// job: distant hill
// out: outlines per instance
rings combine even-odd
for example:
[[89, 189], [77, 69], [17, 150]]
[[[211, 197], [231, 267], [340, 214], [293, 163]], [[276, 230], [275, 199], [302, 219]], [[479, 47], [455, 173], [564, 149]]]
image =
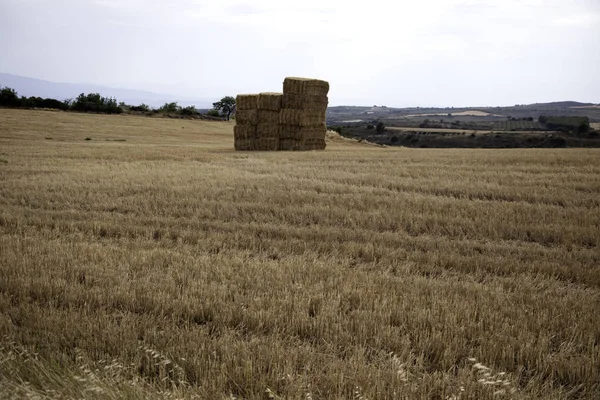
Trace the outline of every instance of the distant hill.
[[219, 99], [197, 99], [181, 96], [157, 93], [146, 91], [130, 89], [116, 88], [91, 84], [81, 84], [54, 82], [38, 79], [9, 74], [0, 73], [0, 86], [4, 86], [12, 88], [16, 90], [20, 96], [36, 96], [44, 98], [53, 98], [61, 100], [77, 97], [80, 93], [99, 93], [105, 97], [114, 97], [118, 101], [133, 105], [137, 105], [144, 103], [154, 107], [160, 106], [167, 102], [177, 102], [183, 106], [195, 105], [198, 108], [211, 108], [213, 102]]
[[593, 103], [585, 103], [574, 101], [562, 101], [558, 102], [538, 103], [510, 106], [503, 106], [491, 107], [487, 106], [479, 107], [409, 107], [383, 107], [361, 106], [335, 106], [327, 108], [331, 112], [351, 112], [378, 111], [382, 112], [401, 111], [406, 111], [411, 113], [420, 112], [438, 111], [441, 112], [447, 111], [456, 112], [456, 110], [478, 110], [487, 109], [491, 110], [496, 109], [504, 109], [508, 110], [519, 109], [532, 109], [536, 110], [543, 109], [561, 109], [577, 107], [588, 107], [597, 106]]
[[573, 101], [563, 101], [561, 102], [538, 103], [537, 103], [529, 105], [522, 105], [525, 106], [535, 107], [542, 108], [562, 108], [579, 107], [592, 106], [595, 104], [591, 103], [584, 103]]
[[327, 124], [365, 122], [377, 120], [398, 126], [411, 126], [421, 122], [425, 119], [431, 118], [435, 119], [450, 118], [454, 121], [503, 121], [507, 119], [526, 119], [531, 118], [535, 120], [540, 116], [547, 116], [588, 117], [591, 122], [600, 122], [600, 106], [592, 103], [585, 103], [573, 101], [554, 102], [516, 105], [512, 106], [486, 107], [413, 107], [402, 108], [359, 106], [343, 106], [329, 107], [327, 111]]

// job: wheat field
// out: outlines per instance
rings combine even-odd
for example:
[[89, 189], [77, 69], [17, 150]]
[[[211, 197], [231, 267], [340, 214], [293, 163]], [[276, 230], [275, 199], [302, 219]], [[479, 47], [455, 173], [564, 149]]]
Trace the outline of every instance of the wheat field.
[[233, 123], [0, 109], [0, 398], [50, 398], [351, 399], [600, 399], [600, 150], [587, 149], [450, 150], [383, 148], [334, 137], [322, 152], [233, 152]]

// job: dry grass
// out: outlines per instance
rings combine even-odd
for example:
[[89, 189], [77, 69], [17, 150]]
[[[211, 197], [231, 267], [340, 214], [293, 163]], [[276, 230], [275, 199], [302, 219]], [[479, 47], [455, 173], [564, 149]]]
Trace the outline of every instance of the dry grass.
[[176, 398], [409, 399], [600, 398], [600, 152], [596, 150], [447, 150], [379, 148], [333, 137], [325, 151], [300, 153], [280, 152], [235, 153], [230, 123], [0, 110], [0, 177], [0, 360], [0, 398]]

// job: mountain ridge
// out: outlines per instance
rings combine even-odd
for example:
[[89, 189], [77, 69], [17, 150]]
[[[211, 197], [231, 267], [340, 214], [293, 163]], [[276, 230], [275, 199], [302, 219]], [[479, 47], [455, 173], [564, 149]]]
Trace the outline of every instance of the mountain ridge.
[[29, 97], [33, 96], [47, 98], [54, 98], [58, 100], [63, 100], [77, 97], [80, 93], [99, 93], [105, 97], [114, 97], [118, 101], [133, 105], [137, 105], [144, 103], [154, 107], [159, 107], [168, 102], [177, 102], [182, 106], [186, 106], [193, 105], [197, 108], [212, 108], [212, 102], [219, 99], [194, 98], [183, 96], [167, 94], [135, 89], [119, 88], [94, 84], [71, 83], [63, 82], [57, 82], [6, 73], [0, 73], [0, 86], [4, 86], [9, 87], [17, 91], [19, 95]]

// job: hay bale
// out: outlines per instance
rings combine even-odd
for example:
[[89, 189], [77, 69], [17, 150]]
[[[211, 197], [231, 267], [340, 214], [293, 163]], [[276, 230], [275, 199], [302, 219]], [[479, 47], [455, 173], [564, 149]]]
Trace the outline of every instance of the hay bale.
[[312, 95], [319, 96], [327, 96], [329, 89], [329, 84], [328, 82], [316, 79], [295, 77], [285, 77], [283, 84], [283, 90], [284, 94]]
[[305, 87], [305, 94], [311, 96], [327, 96], [330, 87], [328, 82], [315, 79], [313, 79], [306, 82]]
[[258, 102], [259, 94], [239, 94], [236, 98], [236, 110], [253, 110], [258, 108]]
[[282, 108], [287, 109], [297, 109], [306, 111], [310, 111], [314, 113], [325, 113], [327, 109], [328, 103], [328, 96], [315, 96], [292, 94], [284, 94], [282, 98]]
[[302, 140], [302, 136], [301, 129], [303, 128], [298, 125], [293, 125], [281, 124], [280, 126], [280, 130], [279, 135], [280, 139], [298, 140]]
[[235, 150], [240, 151], [244, 151], [253, 150], [254, 139], [238, 139], [234, 141], [234, 146]]
[[303, 140], [302, 140], [299, 146], [301, 151], [302, 150], [306, 151], [315, 150], [323, 150], [326, 148], [326, 144], [325, 139], [305, 139]]
[[321, 124], [319, 125], [307, 127], [303, 127], [300, 129], [300, 133], [303, 140], [309, 140], [313, 139], [317, 140], [324, 140], [327, 132], [327, 128], [325, 124]]
[[279, 123], [280, 117], [280, 111], [269, 110], [259, 109], [257, 112], [257, 122], [258, 124], [265, 123], [270, 123], [275, 124]]
[[292, 139], [281, 139], [279, 143], [279, 150], [286, 151], [299, 151], [301, 146], [301, 141]]
[[253, 139], [257, 137], [257, 126], [255, 125], [235, 125], [234, 128], [234, 139], [236, 140]]
[[256, 131], [256, 137], [261, 139], [266, 138], [279, 138], [280, 126], [278, 123], [258, 123]]
[[235, 117], [236, 124], [243, 125], [256, 125], [258, 122], [258, 113], [256, 109], [250, 109], [248, 110], [237, 110]]
[[279, 122], [286, 125], [308, 126], [312, 126], [319, 125], [324, 123], [326, 119], [326, 113], [317, 111], [307, 111], [296, 109], [288, 108], [290, 109], [282, 109], [279, 116], [280, 117]]
[[326, 128], [325, 123], [328, 98], [329, 84], [324, 81], [315, 79], [287, 77], [284, 81], [284, 93], [265, 92], [257, 94], [238, 95], [236, 99], [237, 104], [236, 123], [234, 130], [234, 147], [238, 150], [254, 150], [263, 151], [286, 150], [317, 150], [325, 148], [325, 142]]
[[281, 109], [282, 99], [283, 93], [267, 92], [263, 92], [258, 94], [258, 109], [263, 110], [271, 110], [278, 111]]
[[253, 142], [253, 149], [259, 151], [277, 151], [279, 148], [279, 142], [280, 142], [278, 138], [258, 138], [260, 139], [255, 139]]

